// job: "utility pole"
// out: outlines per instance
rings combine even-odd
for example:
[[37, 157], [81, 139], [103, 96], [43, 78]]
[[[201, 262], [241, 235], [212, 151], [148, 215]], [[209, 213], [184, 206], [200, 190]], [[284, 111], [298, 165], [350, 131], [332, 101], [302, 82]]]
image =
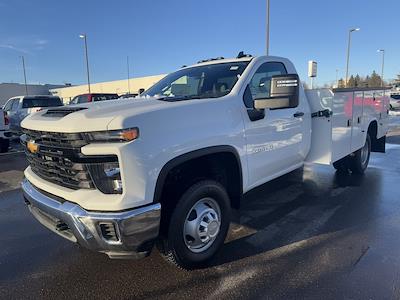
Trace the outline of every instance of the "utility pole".
[[345, 84], [346, 88], [348, 84], [348, 80], [349, 62], [350, 55], [351, 39], [351, 33], [360, 30], [360, 28], [353, 28], [349, 30], [348, 41], [347, 53], [346, 70]]
[[128, 94], [130, 94], [130, 77], [129, 62], [129, 56], [127, 56], [127, 76], [128, 90]]
[[91, 93], [90, 82], [89, 67], [87, 43], [87, 38], [86, 34], [82, 34], [78, 36], [83, 39], [84, 39], [85, 56], [86, 62], [87, 79], [88, 87], [88, 91], [89, 95]]
[[23, 71], [24, 77], [25, 93], [27, 96], [28, 94], [28, 89], [27, 85], [26, 72], [25, 63], [24, 56], [21, 56], [22, 62]]
[[268, 57], [269, 53], [270, 41], [269, 42], [270, 36], [270, 0], [267, 0], [266, 11], [266, 54]]
[[384, 69], [385, 55], [385, 51], [384, 49], [381, 49], [377, 50], [377, 52], [381, 52], [382, 54], [382, 58], [381, 73], [381, 85], [383, 88], [384, 84]]

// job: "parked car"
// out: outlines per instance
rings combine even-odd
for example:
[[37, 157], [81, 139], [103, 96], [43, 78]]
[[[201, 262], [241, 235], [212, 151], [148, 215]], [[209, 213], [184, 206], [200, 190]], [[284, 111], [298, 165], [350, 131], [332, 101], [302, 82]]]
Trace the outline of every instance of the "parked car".
[[11, 137], [11, 133], [9, 130], [9, 120], [7, 115], [1, 108], [0, 111], [0, 151], [1, 153], [6, 152], [8, 151], [9, 145], [9, 138]]
[[392, 110], [396, 110], [400, 109], [400, 93], [392, 93], [390, 96], [390, 109]]
[[84, 94], [76, 96], [71, 100], [69, 104], [79, 104], [84, 103], [101, 101], [118, 99], [119, 98], [118, 94], [110, 93], [92, 93], [88, 94]]
[[29, 96], [19, 96], [11, 98], [7, 101], [3, 107], [3, 109], [7, 114], [9, 120], [11, 132], [15, 135], [20, 135], [21, 131], [20, 123], [25, 117], [33, 113], [41, 110], [45, 108], [63, 106], [61, 99], [57, 96], [43, 95], [31, 95]]
[[121, 95], [120, 94], [119, 99], [123, 99], [134, 98], [138, 96], [138, 94], [136, 93], [128, 93], [126, 94]]
[[22, 125], [26, 133], [22, 139], [30, 166], [26, 169], [22, 188], [26, 203], [35, 218], [52, 231], [67, 239], [90, 249], [107, 254], [111, 258], [139, 258], [148, 255], [156, 243], [167, 260], [184, 268], [195, 268], [212, 258], [223, 245], [230, 224], [231, 208], [239, 208], [244, 193], [273, 179], [301, 167], [307, 162], [331, 165], [342, 171], [362, 174], [367, 168], [371, 151], [384, 152], [387, 131], [389, 100], [382, 92], [375, 88], [375, 100], [387, 109], [381, 112], [367, 108], [369, 100], [359, 97], [357, 105], [351, 109], [351, 116], [345, 114], [345, 103], [355, 103], [346, 96], [357, 93], [357, 88], [338, 91], [326, 89], [304, 91], [293, 63], [286, 58], [266, 56], [254, 57], [241, 54], [236, 59], [214, 59], [181, 69], [168, 75], [146, 91], [138, 101], [101, 102], [96, 105], [83, 105], [39, 112], [24, 120]]

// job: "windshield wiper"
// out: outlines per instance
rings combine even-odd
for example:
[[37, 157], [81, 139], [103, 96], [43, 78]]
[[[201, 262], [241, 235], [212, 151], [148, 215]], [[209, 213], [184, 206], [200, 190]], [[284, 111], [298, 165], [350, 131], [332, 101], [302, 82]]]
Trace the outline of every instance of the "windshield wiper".
[[172, 97], [168, 96], [164, 96], [166, 97], [162, 97], [156, 98], [156, 100], [165, 101], [173, 102], [174, 101], [185, 100], [192, 99], [191, 96], [176, 96]]
[[215, 98], [223, 96], [224, 95], [212, 95], [202, 94], [204, 95], [200, 95], [182, 96], [176, 96], [172, 97], [168, 96], [157, 98], [156, 99], [156, 100], [167, 101], [171, 102], [185, 100], [198, 99]]

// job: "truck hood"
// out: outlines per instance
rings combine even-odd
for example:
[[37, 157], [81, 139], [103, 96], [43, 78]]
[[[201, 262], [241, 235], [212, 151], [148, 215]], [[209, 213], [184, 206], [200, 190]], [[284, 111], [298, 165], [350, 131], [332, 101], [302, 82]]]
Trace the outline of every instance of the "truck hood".
[[139, 99], [115, 100], [111, 100], [78, 105], [74, 105], [50, 109], [34, 113], [23, 120], [21, 124], [23, 128], [34, 130], [56, 132], [64, 132], [68, 133], [79, 132], [99, 131], [113, 129], [117, 128], [109, 128], [109, 125], [114, 118], [132, 117], [152, 111], [162, 110], [172, 106], [181, 105], [186, 101], [172, 103], [172, 102], [161, 101], [154, 98], [137, 98]]

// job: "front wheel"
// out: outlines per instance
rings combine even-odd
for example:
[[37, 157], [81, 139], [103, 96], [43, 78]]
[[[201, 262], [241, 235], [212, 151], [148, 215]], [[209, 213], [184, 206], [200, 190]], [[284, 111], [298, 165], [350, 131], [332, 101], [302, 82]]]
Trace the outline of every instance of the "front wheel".
[[182, 196], [173, 212], [169, 223], [168, 236], [161, 241], [161, 252], [168, 261], [184, 269], [192, 269], [204, 265], [220, 249], [223, 244], [228, 231], [230, 220], [230, 203], [228, 195], [224, 187], [216, 181], [205, 180], [192, 185]]
[[359, 174], [363, 174], [365, 171], [368, 165], [370, 157], [371, 147], [371, 139], [369, 134], [367, 134], [366, 140], [364, 145], [361, 149], [357, 150], [351, 158], [350, 162], [349, 167], [352, 172], [352, 173]]

